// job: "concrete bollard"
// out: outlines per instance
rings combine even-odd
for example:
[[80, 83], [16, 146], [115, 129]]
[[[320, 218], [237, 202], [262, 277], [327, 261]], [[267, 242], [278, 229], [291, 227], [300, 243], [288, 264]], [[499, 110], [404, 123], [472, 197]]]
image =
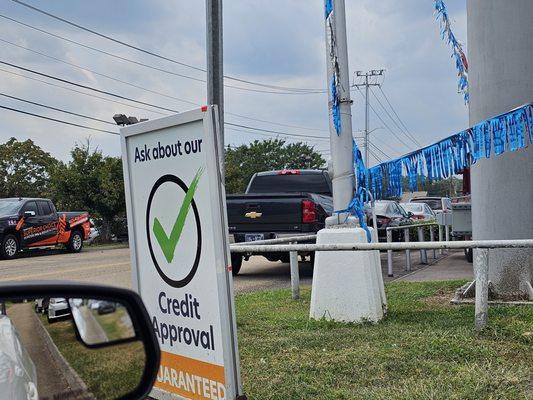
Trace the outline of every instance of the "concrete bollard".
[[[373, 250], [369, 251], [316, 251], [312, 287], [310, 309], [309, 315], [311, 319], [323, 319], [348, 322], [380, 321], [383, 317], [387, 305], [381, 274], [379, 251]], [[329, 226], [326, 220], [326, 227], [318, 232], [317, 245], [331, 245], [368, 243], [366, 232], [361, 228], [357, 226], [357, 220], [352, 217], [342, 226]], [[370, 227], [371, 234], [376, 235]]]

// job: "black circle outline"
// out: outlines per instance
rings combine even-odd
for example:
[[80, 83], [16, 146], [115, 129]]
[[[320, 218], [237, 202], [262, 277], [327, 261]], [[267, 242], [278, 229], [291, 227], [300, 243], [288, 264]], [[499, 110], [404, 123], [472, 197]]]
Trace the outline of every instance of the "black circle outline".
[[157, 271], [163, 280], [169, 285], [176, 288], [180, 288], [186, 286], [192, 279], [197, 271], [200, 259], [202, 240], [200, 220], [197, 206], [193, 198], [191, 203], [194, 213], [197, 230], [197, 247], [195, 260], [191, 269], [187, 276], [180, 280], [174, 280], [165, 275], [158, 263], [153, 250], [150, 235], [150, 230], [149, 228], [151, 203], [156, 192], [163, 183], [170, 182], [177, 184], [186, 194], [189, 189], [188, 186], [179, 178], [177, 176], [170, 174], [166, 174], [158, 179], [153, 186], [148, 199], [146, 214], [146, 231], [149, 249], [152, 260]]

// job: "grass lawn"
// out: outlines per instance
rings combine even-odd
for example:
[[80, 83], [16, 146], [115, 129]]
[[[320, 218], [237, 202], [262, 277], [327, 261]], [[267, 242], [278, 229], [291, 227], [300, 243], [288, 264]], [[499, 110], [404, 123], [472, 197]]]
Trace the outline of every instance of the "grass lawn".
[[301, 301], [292, 301], [288, 290], [237, 295], [237, 320], [243, 384], [249, 399], [523, 399], [533, 399], [533, 308], [526, 306], [491, 306], [489, 313], [489, 328], [479, 335], [473, 331], [474, 307], [469, 305], [455, 306], [448, 304], [455, 289], [464, 281], [419, 283], [393, 283], [386, 285], [389, 307], [388, 317], [379, 324], [348, 324], [308, 320], [310, 289], [303, 290]]
[[118, 306], [114, 312], [100, 315], [97, 310], [91, 310], [92, 313], [95, 319], [100, 325], [104, 331], [109, 341], [116, 341], [122, 339], [127, 339], [136, 336], [128, 313], [125, 308]]
[[67, 320], [48, 324], [45, 317], [41, 315], [41, 321], [50, 334], [54, 342], [63, 356], [86, 384], [90, 392], [99, 400], [114, 399], [131, 391], [139, 384], [145, 364], [144, 348], [142, 343], [135, 342], [95, 349], [89, 349], [79, 342], [76, 338], [72, 320]]

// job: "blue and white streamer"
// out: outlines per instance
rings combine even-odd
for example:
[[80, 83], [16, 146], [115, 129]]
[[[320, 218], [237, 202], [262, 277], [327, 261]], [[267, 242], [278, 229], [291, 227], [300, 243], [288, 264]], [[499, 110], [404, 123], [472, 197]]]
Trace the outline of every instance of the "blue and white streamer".
[[334, 212], [339, 213], [348, 213], [357, 216], [361, 227], [365, 230], [368, 242], [372, 242], [372, 237], [369, 229], [366, 223], [366, 218], [364, 210], [364, 204], [367, 199], [367, 190], [365, 189], [369, 184], [369, 175], [363, 161], [362, 154], [355, 141], [353, 141], [354, 170], [356, 174], [356, 184], [354, 197], [346, 209], [337, 211]]
[[461, 43], [457, 40], [451, 29], [451, 25], [446, 8], [445, 4], [443, 0], [435, 0], [435, 7], [436, 19], [440, 21], [441, 32], [441, 36], [452, 48], [452, 58], [454, 58], [455, 63], [458, 74], [458, 91], [463, 94], [465, 103], [468, 103], [469, 99], [468, 80], [468, 64], [467, 59], [463, 51]]
[[327, 39], [329, 46], [329, 56], [332, 69], [332, 74], [329, 87], [331, 100], [332, 119], [337, 135], [340, 135], [341, 131], [340, 99], [339, 92], [339, 65], [336, 50], [336, 41], [334, 27], [334, 21], [333, 0], [325, 0], [325, 8], [326, 30]]
[[[363, 184], [370, 190], [376, 200], [385, 197], [400, 197], [402, 193], [402, 179], [404, 168], [409, 180], [409, 191], [417, 191], [420, 177], [432, 181], [450, 177], [461, 172], [482, 158], [490, 158], [493, 153], [496, 157], [507, 151], [516, 151], [527, 146], [527, 137], [533, 145], [533, 103], [530, 103], [509, 112], [489, 119], [474, 126], [431, 145], [420, 149], [401, 157], [364, 170], [364, 174], [357, 170], [358, 187]], [[356, 168], [365, 168], [359, 165], [356, 161]]]

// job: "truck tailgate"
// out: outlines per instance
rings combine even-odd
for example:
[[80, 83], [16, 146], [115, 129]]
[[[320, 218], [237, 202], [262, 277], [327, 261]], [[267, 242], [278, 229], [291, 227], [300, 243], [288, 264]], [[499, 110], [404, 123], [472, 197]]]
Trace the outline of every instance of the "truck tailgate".
[[230, 233], [237, 232], [260, 232], [283, 231], [289, 232], [301, 230], [302, 221], [302, 201], [309, 196], [304, 193], [293, 193], [267, 194], [262, 193], [258, 194], [232, 195], [227, 196], [227, 208]]

